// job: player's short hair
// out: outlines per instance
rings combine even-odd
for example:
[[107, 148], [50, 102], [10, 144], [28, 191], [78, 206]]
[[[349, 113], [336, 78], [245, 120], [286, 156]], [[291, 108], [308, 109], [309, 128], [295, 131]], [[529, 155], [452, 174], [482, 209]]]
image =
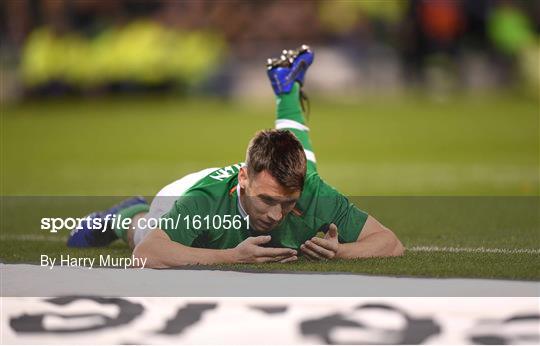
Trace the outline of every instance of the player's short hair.
[[304, 183], [306, 172], [306, 158], [302, 144], [293, 133], [287, 130], [282, 130], [270, 129], [257, 132], [248, 147], [246, 157], [246, 165], [249, 176], [252, 176], [266, 170], [277, 180], [280, 185], [290, 190], [302, 190]]

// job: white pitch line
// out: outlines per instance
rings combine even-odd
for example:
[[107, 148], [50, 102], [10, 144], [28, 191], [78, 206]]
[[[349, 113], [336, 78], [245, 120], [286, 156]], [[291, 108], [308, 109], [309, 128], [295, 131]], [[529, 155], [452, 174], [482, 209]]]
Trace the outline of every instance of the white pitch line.
[[407, 249], [407, 251], [416, 252], [438, 252], [461, 253], [489, 253], [512, 254], [540, 254], [540, 249], [524, 249], [520, 248], [516, 249], [492, 248], [479, 247], [477, 248], [446, 247], [431, 246], [415, 246]]

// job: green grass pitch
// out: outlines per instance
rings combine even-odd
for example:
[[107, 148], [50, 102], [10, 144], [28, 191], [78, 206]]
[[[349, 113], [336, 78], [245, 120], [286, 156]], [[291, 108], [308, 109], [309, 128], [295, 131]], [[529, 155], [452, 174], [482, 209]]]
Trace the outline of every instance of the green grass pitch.
[[[309, 124], [321, 176], [396, 232], [410, 251], [402, 258], [315, 263], [302, 260], [292, 264], [221, 266], [235, 269], [357, 272], [371, 274], [440, 277], [482, 277], [538, 280], [540, 276], [539, 201], [539, 129], [538, 100], [508, 94], [451, 97], [444, 102], [434, 102], [421, 95], [410, 95], [385, 99], [333, 100], [312, 96]], [[270, 95], [267, 102], [240, 103], [215, 99], [180, 98], [169, 95], [158, 97], [39, 101], [1, 107], [2, 150], [1, 167], [2, 218], [0, 233], [0, 259], [4, 262], [38, 262], [40, 253], [51, 255], [65, 254], [97, 256], [101, 253], [129, 256], [128, 248], [119, 242], [106, 249], [67, 250], [64, 244], [66, 232], [47, 234], [39, 229], [39, 216], [82, 216], [93, 208], [102, 209], [123, 196], [140, 195], [152, 196], [164, 185], [188, 173], [205, 168], [242, 161], [248, 140], [259, 129], [273, 127], [274, 108]], [[433, 251], [419, 251], [420, 247], [481, 248], [515, 250], [502, 253]], [[113, 196], [106, 201], [71, 198], [25, 197], [20, 196]]]

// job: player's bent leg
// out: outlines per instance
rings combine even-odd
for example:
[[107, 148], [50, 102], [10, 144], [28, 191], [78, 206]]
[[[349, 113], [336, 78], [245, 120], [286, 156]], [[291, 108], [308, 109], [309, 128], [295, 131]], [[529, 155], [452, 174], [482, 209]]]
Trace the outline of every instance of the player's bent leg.
[[120, 238], [128, 242], [128, 233], [129, 227], [125, 229], [118, 227], [114, 227], [122, 224], [122, 220], [127, 218], [131, 219], [138, 214], [145, 213], [149, 210], [149, 206], [145, 199], [141, 197], [133, 197], [122, 202], [104, 211], [95, 212], [89, 215], [71, 232], [67, 242], [68, 247], [101, 247], [106, 246], [115, 240]]
[[276, 129], [286, 129], [294, 133], [303, 145], [308, 161], [308, 171], [312, 170], [316, 172], [316, 160], [312, 145], [309, 136], [309, 128], [307, 127], [301, 104], [301, 87], [304, 83], [306, 73], [315, 56], [308, 46], [304, 45], [296, 50], [284, 50], [280, 58], [276, 59], [268, 59], [268, 76], [277, 98], [277, 110]]
[[[135, 220], [132, 224], [133, 226], [128, 238], [128, 242], [132, 250], [154, 229], [159, 227], [159, 220], [164, 214], [170, 211], [178, 197], [176, 196], [160, 195], [161, 191], [153, 200], [149, 212]], [[183, 179], [179, 179], [176, 183]]]
[[300, 85], [296, 82], [290, 94], [277, 95], [277, 115], [275, 125], [276, 129], [286, 129], [294, 133], [301, 143], [304, 149], [308, 163], [308, 171], [312, 170], [316, 172], [316, 160], [309, 134], [309, 129], [306, 123], [301, 107], [299, 99]]
[[139, 213], [133, 217], [131, 222], [130, 227], [127, 232], [126, 240], [131, 250], [133, 250], [134, 249], [136, 245], [135, 240], [135, 236], [136, 232], [139, 228], [141, 223], [140, 220], [145, 219], [148, 213]]
[[176, 200], [185, 194], [186, 191], [201, 179], [217, 169], [215, 168], [209, 168], [193, 173], [187, 175], [167, 185], [161, 189], [153, 199], [147, 214], [132, 222], [133, 227], [128, 237], [128, 243], [133, 250], [153, 229], [158, 228], [161, 217], [171, 210]]

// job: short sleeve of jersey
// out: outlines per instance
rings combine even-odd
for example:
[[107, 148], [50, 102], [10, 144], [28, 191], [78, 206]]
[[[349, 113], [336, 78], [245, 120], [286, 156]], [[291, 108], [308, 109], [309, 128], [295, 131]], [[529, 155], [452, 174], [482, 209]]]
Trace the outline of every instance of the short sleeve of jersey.
[[361, 210], [352, 203], [343, 195], [331, 186], [326, 183], [315, 173], [310, 179], [315, 179], [314, 183], [318, 185], [317, 188], [318, 191], [317, 198], [316, 217], [320, 219], [323, 224], [328, 224], [333, 223], [338, 227], [339, 241], [342, 243], [349, 243], [357, 241], [359, 235], [367, 219], [368, 214]]
[[203, 230], [190, 227], [189, 222], [184, 219], [187, 215], [194, 215], [193, 210], [197, 210], [197, 202], [195, 198], [186, 196], [187, 197], [182, 197], [176, 200], [170, 211], [161, 217], [161, 229], [167, 233], [171, 240], [190, 247], [196, 239], [203, 234]]

